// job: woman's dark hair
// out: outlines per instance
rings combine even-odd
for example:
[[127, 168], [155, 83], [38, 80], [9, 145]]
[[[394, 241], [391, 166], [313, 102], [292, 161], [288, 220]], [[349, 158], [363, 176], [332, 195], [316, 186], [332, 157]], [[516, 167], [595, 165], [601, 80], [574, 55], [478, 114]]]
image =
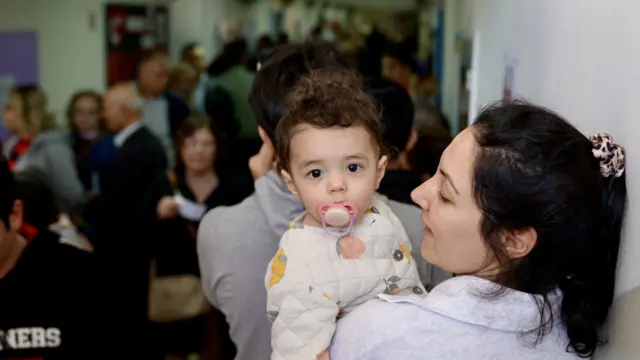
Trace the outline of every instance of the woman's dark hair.
[[84, 97], [88, 97], [92, 99], [97, 105], [97, 110], [100, 115], [98, 122], [98, 129], [102, 132], [107, 132], [106, 122], [102, 116], [101, 117], [103, 104], [102, 100], [102, 96], [99, 92], [91, 90], [82, 90], [73, 94], [69, 102], [66, 113], [68, 122], [68, 127], [73, 130], [78, 130], [74, 122], [74, 114], [73, 114], [76, 104], [80, 99]]
[[46, 180], [47, 178], [45, 174], [34, 169], [28, 169], [14, 174], [17, 193], [15, 197], [23, 202], [23, 217], [24, 221], [37, 229], [46, 229], [52, 224], [56, 222], [60, 213], [56, 203], [55, 197]]
[[[540, 327], [532, 330], [539, 342], [551, 329], [554, 323], [554, 315], [560, 315], [567, 331], [569, 342], [567, 350], [589, 358], [603, 341], [603, 326], [614, 297], [615, 274], [623, 220], [626, 208], [626, 180], [624, 172], [620, 177], [603, 177], [600, 172], [600, 162], [592, 155], [593, 145], [591, 141], [566, 121], [551, 111], [521, 102], [510, 104], [490, 107], [482, 111], [473, 126], [478, 147], [473, 178], [474, 196], [483, 216], [480, 227], [484, 239], [504, 270], [497, 281], [500, 285], [542, 297], [543, 301], [538, 301], [540, 309]], [[531, 228], [537, 233], [537, 244], [526, 257], [512, 261], [506, 256], [501, 239], [503, 233]], [[559, 288], [562, 292], [561, 314], [553, 314], [552, 295]]]
[[226, 153], [221, 131], [218, 127], [216, 123], [207, 116], [203, 114], [193, 114], [187, 118], [176, 134], [175, 141], [175, 148], [177, 163], [177, 168], [179, 171], [184, 170], [184, 164], [182, 161], [181, 154], [182, 148], [188, 138], [194, 135], [198, 130], [205, 129], [209, 130], [212, 134], [215, 141], [216, 151], [215, 149], [214, 164], [214, 168], [217, 173], [222, 173], [226, 168]]

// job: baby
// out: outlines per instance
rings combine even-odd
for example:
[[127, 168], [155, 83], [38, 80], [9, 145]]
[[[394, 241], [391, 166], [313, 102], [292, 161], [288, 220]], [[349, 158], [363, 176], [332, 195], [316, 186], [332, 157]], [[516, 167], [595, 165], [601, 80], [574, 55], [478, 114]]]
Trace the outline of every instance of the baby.
[[283, 235], [277, 252], [268, 267], [265, 282], [268, 290], [267, 313], [272, 323], [272, 359], [305, 359], [328, 358], [328, 349], [336, 327], [336, 319], [356, 306], [383, 294], [426, 294], [410, 254], [411, 245], [401, 223], [384, 202], [377, 198], [375, 193], [385, 172], [387, 157], [383, 154], [380, 115], [373, 101], [363, 90], [353, 73], [318, 71], [300, 81], [289, 96], [287, 111], [275, 129], [280, 171], [290, 190], [304, 205], [306, 212], [292, 222], [289, 230]]

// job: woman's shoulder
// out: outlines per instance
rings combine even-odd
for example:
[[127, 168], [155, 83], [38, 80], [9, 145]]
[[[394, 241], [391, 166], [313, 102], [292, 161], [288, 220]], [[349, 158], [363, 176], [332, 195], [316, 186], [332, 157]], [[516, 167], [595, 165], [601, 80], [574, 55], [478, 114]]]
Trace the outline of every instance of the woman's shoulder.
[[[474, 354], [473, 358], [494, 358], [509, 354], [519, 354], [508, 358], [516, 360], [531, 360], [540, 359], [542, 354], [548, 360], [575, 359], [575, 354], [566, 353], [566, 332], [559, 326], [534, 346], [535, 340], [528, 336], [539, 322], [532, 318], [538, 313], [535, 301], [522, 294], [508, 294], [498, 299], [487, 299], [473, 290], [482, 291], [483, 281], [472, 277], [460, 277], [448, 280], [438, 286], [426, 296], [382, 296], [357, 308], [338, 322], [337, 330], [332, 347], [332, 359], [337, 360], [366, 358], [371, 359], [398, 358], [409, 359], [446, 359], [457, 360], [468, 359], [470, 354]], [[368, 329], [365, 333], [359, 329]]]
[[[336, 360], [351, 359], [375, 359], [400, 358], [409, 360], [414, 359], [425, 359], [425, 354], [433, 353], [433, 348], [439, 340], [441, 332], [437, 330], [441, 325], [433, 318], [434, 314], [426, 311], [413, 303], [391, 303], [377, 298], [358, 307], [339, 321], [331, 348], [331, 358]], [[362, 329], [368, 329], [364, 333]]]

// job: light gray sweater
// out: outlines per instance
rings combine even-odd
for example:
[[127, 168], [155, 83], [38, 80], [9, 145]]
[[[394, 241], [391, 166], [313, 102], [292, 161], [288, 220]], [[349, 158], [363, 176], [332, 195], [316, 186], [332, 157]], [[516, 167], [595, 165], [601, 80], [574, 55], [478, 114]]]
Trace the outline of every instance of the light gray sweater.
[[[264, 277], [269, 262], [277, 251], [280, 239], [288, 227], [291, 220], [303, 212], [304, 208], [288, 190], [285, 184], [275, 172], [271, 172], [255, 182], [256, 192], [239, 204], [231, 207], [218, 207], [206, 214], [201, 223], [198, 233], [198, 254], [204, 291], [210, 302], [224, 314], [230, 326], [230, 335], [238, 350], [236, 360], [254, 360], [269, 359], [271, 352], [270, 338], [271, 324], [266, 317], [266, 291], [264, 285]], [[425, 262], [420, 255], [420, 246], [423, 236], [424, 226], [420, 218], [420, 208], [389, 201], [388, 205], [403, 224], [412, 243], [413, 249], [412, 254], [417, 261], [421, 280], [426, 284], [433, 286], [451, 276]]]
[[[65, 213], [80, 213], [85, 201], [84, 190], [77, 173], [73, 152], [68, 143], [66, 132], [59, 130], [50, 130], [38, 134], [32, 141], [28, 152], [19, 159], [14, 170], [16, 172], [33, 169], [42, 174], [55, 197], [59, 210]], [[4, 157], [9, 157], [13, 148], [20, 139], [17, 135], [7, 140], [3, 147]]]
[[359, 307], [338, 321], [330, 352], [331, 360], [386, 360], [391, 359], [416, 360], [574, 360], [580, 357], [567, 351], [568, 339], [560, 313], [560, 302], [562, 298], [559, 292], [550, 295], [555, 326], [537, 344], [535, 334], [540, 322], [540, 316], [537, 304], [532, 295], [509, 289], [503, 295], [493, 298], [481, 295], [496, 290], [496, 284], [473, 276], [461, 276], [447, 280], [436, 287], [426, 296], [401, 296], [379, 295], [380, 300], [373, 300]]

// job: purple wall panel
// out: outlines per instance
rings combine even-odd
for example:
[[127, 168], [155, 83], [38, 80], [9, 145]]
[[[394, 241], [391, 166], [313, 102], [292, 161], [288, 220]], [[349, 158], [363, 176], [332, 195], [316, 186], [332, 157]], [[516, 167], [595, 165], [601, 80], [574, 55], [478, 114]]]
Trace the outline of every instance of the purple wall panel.
[[18, 84], [39, 83], [38, 57], [37, 37], [35, 31], [25, 31], [17, 32], [0, 32], [0, 70], [0, 76], [5, 75], [11, 75]]

